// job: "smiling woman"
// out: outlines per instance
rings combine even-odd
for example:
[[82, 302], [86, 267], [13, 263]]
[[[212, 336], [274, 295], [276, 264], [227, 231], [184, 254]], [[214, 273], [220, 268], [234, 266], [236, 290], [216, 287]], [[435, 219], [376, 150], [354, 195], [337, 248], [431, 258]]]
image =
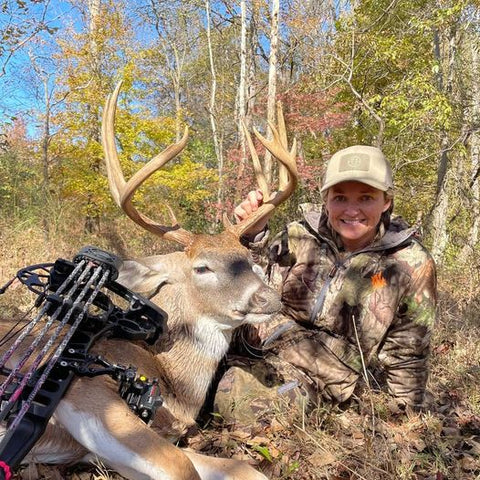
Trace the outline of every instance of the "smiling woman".
[[[291, 378], [283, 377], [282, 382], [297, 381], [308, 378], [308, 389], [315, 385], [315, 395], [337, 402], [349, 400], [362, 378], [366, 385], [371, 385], [373, 373], [369, 369], [370, 360], [377, 356], [384, 371], [388, 389], [399, 406], [426, 407], [425, 389], [428, 373], [427, 361], [429, 353], [431, 330], [434, 323], [436, 300], [436, 277], [434, 261], [419, 241], [415, 229], [391, 217], [393, 206], [393, 184], [391, 168], [381, 151], [376, 147], [358, 145], [341, 150], [332, 156], [328, 163], [322, 189], [324, 204], [318, 211], [309, 211], [301, 222], [292, 222], [268, 244], [266, 231], [250, 231], [248, 241], [257, 258], [263, 258], [269, 282], [281, 291], [283, 308], [273, 321], [243, 333], [242, 342], [265, 349], [263, 362], [288, 365]], [[251, 192], [235, 211], [239, 220], [244, 220], [263, 203], [261, 192]], [[221, 383], [219, 391], [242, 391], [234, 387], [237, 373], [232, 369]], [[235, 405], [242, 404], [241, 400], [233, 398]]]

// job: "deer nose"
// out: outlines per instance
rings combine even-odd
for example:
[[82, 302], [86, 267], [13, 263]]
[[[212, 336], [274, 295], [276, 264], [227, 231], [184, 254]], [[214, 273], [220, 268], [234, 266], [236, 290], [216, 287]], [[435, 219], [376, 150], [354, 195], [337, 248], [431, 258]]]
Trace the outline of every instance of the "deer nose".
[[250, 298], [249, 303], [249, 311], [256, 313], [262, 313], [264, 314], [275, 313], [280, 310], [282, 306], [280, 296], [276, 291], [270, 288], [258, 289]]

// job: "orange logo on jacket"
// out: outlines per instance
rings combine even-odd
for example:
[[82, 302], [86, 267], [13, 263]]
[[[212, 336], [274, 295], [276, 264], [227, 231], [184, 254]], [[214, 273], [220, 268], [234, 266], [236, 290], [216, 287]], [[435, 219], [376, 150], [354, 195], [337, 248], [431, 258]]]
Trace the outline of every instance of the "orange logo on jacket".
[[373, 289], [378, 289], [383, 287], [387, 285], [387, 280], [383, 277], [382, 272], [378, 272], [371, 277], [371, 280]]

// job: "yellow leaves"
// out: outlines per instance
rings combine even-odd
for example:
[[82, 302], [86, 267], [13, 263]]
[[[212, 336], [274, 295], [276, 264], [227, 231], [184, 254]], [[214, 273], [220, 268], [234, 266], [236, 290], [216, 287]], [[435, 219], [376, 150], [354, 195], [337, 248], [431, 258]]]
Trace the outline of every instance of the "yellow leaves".
[[[185, 154], [180, 160], [173, 160], [173, 164], [165, 167], [148, 179], [135, 195], [133, 202], [137, 208], [151, 218], [160, 219], [160, 222], [169, 223], [169, 215], [165, 208], [165, 204], [172, 208], [180, 224], [189, 228], [197, 228], [197, 224], [202, 225], [205, 221], [205, 204], [214, 200], [216, 191], [217, 173], [213, 170], [192, 160]], [[131, 162], [137, 171], [143, 164], [139, 165], [138, 162]]]
[[153, 176], [158, 178], [162, 185], [170, 190], [170, 197], [180, 196], [183, 202], [190, 204], [197, 204], [210, 197], [214, 191], [214, 184], [218, 181], [217, 173], [213, 170], [201, 164], [194, 162], [188, 158], [175, 165], [169, 170], [162, 170]]

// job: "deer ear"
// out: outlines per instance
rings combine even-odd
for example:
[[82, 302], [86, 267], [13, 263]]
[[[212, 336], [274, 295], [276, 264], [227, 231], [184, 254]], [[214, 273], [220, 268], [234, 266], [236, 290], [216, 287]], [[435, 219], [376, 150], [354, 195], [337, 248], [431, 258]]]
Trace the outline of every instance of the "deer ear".
[[124, 261], [119, 272], [118, 283], [129, 289], [138, 293], [144, 293], [153, 290], [161, 281], [165, 281], [167, 278], [155, 278], [157, 275], [151, 269], [139, 262], [131, 260], [133, 261]]
[[161, 284], [166, 283], [173, 284], [181, 281], [185, 281], [185, 273], [182, 267], [184, 264], [184, 256], [183, 252], [176, 252], [168, 254], [148, 257], [138, 260], [130, 260], [124, 261], [120, 269], [118, 281], [120, 283], [130, 290], [140, 293], [150, 292], [156, 288]]

